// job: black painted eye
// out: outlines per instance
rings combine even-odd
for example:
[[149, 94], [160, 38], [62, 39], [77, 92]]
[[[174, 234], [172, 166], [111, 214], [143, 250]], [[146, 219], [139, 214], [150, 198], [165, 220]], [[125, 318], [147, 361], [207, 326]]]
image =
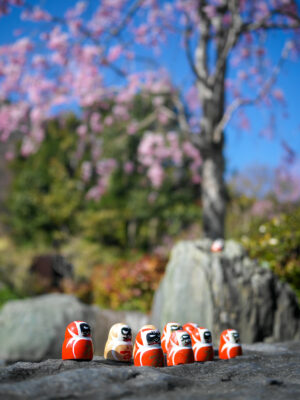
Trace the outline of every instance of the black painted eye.
[[232, 335], [236, 343], [239, 343], [240, 340], [239, 335], [237, 332], [233, 333]]
[[181, 340], [184, 346], [187, 346], [191, 344], [191, 339], [189, 335], [188, 334], [184, 334], [181, 336]]
[[209, 332], [204, 332], [204, 339], [205, 343], [211, 343], [212, 341], [211, 333]]
[[182, 327], [177, 325], [171, 325], [170, 329], [173, 333], [173, 331], [182, 330]]
[[122, 329], [121, 327], [121, 333], [124, 337], [129, 338], [131, 338], [132, 335], [131, 328], [127, 327], [123, 327]]
[[158, 331], [152, 331], [148, 333], [147, 332], [146, 338], [147, 342], [149, 345], [153, 344], [157, 344], [160, 343], [160, 332]]
[[86, 323], [81, 323], [80, 325], [80, 329], [82, 336], [86, 337], [90, 335], [91, 331], [90, 326]]

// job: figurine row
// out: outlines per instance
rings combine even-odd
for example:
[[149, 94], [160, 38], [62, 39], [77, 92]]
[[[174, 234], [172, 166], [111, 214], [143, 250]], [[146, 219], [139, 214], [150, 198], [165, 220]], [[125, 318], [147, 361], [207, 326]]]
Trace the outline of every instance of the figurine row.
[[[170, 322], [165, 325], [162, 336], [155, 326], [151, 325], [146, 325], [140, 329], [136, 337], [134, 347], [132, 344], [132, 332], [130, 327], [123, 323], [117, 323], [111, 327], [105, 347], [104, 356], [107, 359], [123, 362], [129, 362], [133, 358], [135, 366], [144, 366], [163, 367], [165, 358], [167, 366], [197, 362], [212, 361], [214, 357], [214, 353], [211, 333], [208, 329], [201, 327], [194, 323], [188, 323], [182, 326], [178, 323], [174, 322]], [[72, 359], [79, 360], [92, 360], [93, 356], [93, 346], [90, 327], [86, 322], [80, 321], [74, 321], [67, 326], [64, 340], [62, 348], [62, 360]], [[228, 359], [233, 358], [242, 354], [242, 350], [238, 332], [232, 329], [228, 329], [222, 332], [220, 339], [219, 354], [219, 358], [224, 359]]]

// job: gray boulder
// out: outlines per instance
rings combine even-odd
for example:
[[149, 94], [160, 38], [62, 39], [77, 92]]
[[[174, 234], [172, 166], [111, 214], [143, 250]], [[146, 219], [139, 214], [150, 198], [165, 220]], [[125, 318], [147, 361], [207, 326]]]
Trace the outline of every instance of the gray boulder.
[[222, 330], [229, 328], [235, 328], [239, 330], [243, 342], [296, 340], [300, 339], [300, 311], [296, 296], [288, 285], [280, 281], [269, 269], [259, 266], [257, 262], [248, 258], [242, 246], [234, 241], [227, 241], [223, 251], [219, 253], [210, 253], [211, 241], [207, 240], [179, 242], [174, 248], [163, 279], [155, 295], [152, 310], [152, 321], [161, 329], [167, 321], [177, 321], [184, 323], [191, 321], [211, 329], [215, 338], [218, 338]]
[[0, 359], [10, 361], [26, 360], [35, 361], [50, 358], [61, 358], [61, 348], [64, 337], [66, 326], [74, 320], [82, 320], [87, 322], [91, 325], [95, 354], [102, 355], [110, 326], [115, 323], [122, 321], [132, 326], [133, 331], [137, 331], [140, 327], [140, 324], [144, 324], [148, 323], [148, 318], [144, 314], [136, 312], [116, 312], [108, 310], [102, 310], [96, 306], [89, 306], [80, 302], [73, 296], [61, 294], [50, 294], [23, 300], [11, 301], [6, 303], [0, 312]]

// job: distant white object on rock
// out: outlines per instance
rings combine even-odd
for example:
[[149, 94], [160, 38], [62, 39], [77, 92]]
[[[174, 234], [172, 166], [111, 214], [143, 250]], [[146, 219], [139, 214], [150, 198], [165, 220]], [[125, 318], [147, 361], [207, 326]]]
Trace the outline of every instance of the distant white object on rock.
[[223, 251], [225, 243], [223, 239], [218, 239], [214, 240], [211, 246], [211, 252], [219, 252]]

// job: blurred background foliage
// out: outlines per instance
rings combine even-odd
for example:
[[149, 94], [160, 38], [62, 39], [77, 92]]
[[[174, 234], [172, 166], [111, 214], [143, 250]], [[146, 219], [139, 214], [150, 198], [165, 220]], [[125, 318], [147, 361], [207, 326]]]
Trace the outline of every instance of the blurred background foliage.
[[[20, 298], [50, 290], [76, 294], [83, 301], [115, 309], [136, 309], [149, 312], [153, 295], [164, 272], [170, 249], [177, 239], [193, 239], [201, 235], [201, 220], [200, 185], [191, 183], [189, 175], [189, 160], [185, 160], [183, 166], [166, 165], [167, 177], [160, 189], [156, 190], [152, 187], [138, 161], [138, 147], [145, 132], [141, 130], [129, 136], [123, 122], [105, 128], [101, 135], [101, 152], [104, 159], [113, 158], [118, 162], [109, 180], [106, 193], [97, 202], [87, 196], [93, 184], [93, 170], [91, 179], [84, 181], [82, 177], [85, 161], [88, 161], [95, 144], [87, 141], [84, 148], [79, 148], [78, 131], [80, 120], [78, 116], [68, 115], [62, 120], [51, 120], [46, 127], [46, 137], [36, 153], [25, 158], [18, 153], [10, 163], [12, 177], [7, 190], [5, 202], [1, 204], [0, 271], [0, 305], [9, 299]], [[228, 180], [229, 203], [226, 228], [227, 236], [242, 242], [252, 257], [258, 259], [264, 267], [270, 268], [284, 280], [290, 283], [300, 296], [300, 202], [280, 202], [272, 186], [263, 187], [270, 179], [262, 167], [260, 181], [258, 171], [247, 176], [240, 173]], [[32, 264], [35, 257], [42, 254], [61, 254], [73, 265], [74, 274], [71, 280], [67, 279], [59, 286], [45, 286], [37, 288], [32, 282]], [[130, 116], [138, 121], [151, 111], [151, 101], [146, 97], [137, 99]], [[164, 130], [158, 121], [154, 121], [153, 129]], [[101, 112], [109, 116], [112, 105]], [[125, 164], [130, 160], [130, 168], [126, 170]], [[239, 183], [244, 181], [244, 189]]]

